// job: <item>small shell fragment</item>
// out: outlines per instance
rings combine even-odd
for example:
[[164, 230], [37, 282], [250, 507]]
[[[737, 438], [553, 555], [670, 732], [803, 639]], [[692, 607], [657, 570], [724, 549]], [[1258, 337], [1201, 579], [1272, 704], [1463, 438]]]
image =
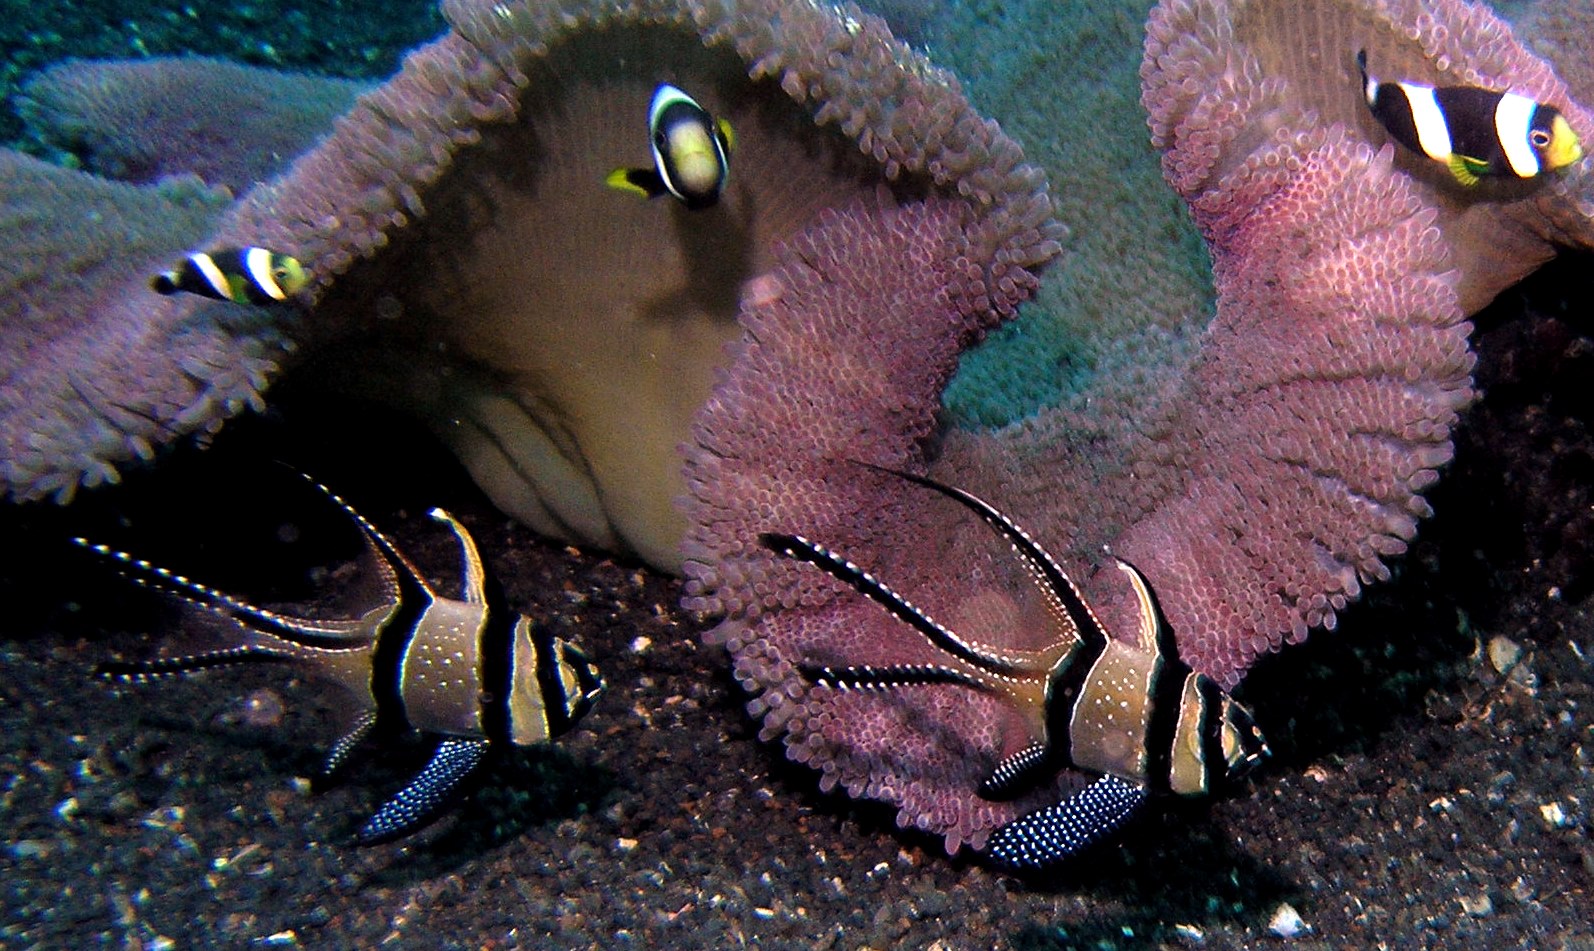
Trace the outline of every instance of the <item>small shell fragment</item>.
[[1310, 929], [1290, 903], [1281, 903], [1275, 910], [1269, 921], [1268, 931], [1279, 938], [1292, 939], [1301, 935]]

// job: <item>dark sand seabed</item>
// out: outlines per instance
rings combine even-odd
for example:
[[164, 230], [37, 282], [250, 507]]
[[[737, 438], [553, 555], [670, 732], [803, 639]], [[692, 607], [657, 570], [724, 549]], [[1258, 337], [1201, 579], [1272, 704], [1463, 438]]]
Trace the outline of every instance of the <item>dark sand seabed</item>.
[[[720, 649], [701, 646], [702, 622], [677, 610], [677, 582], [636, 567], [540, 541], [494, 512], [430, 441], [396, 421], [325, 410], [289, 383], [269, 416], [230, 427], [210, 452], [189, 451], [71, 507], [6, 508], [2, 514], [0, 678], [0, 945], [8, 947], [730, 947], [857, 948], [1272, 947], [1594, 948], [1594, 783], [1594, 437], [1594, 324], [1582, 289], [1588, 259], [1561, 262], [1479, 320], [1480, 378], [1489, 391], [1461, 433], [1459, 458], [1432, 497], [1438, 512], [1392, 582], [1326, 632], [1259, 665], [1244, 688], [1277, 753], [1239, 796], [1156, 811], [1055, 878], [1023, 880], [944, 855], [939, 841], [897, 830], [885, 808], [818, 792], [815, 775], [757, 741]], [[513, 757], [447, 819], [405, 844], [356, 850], [346, 842], [354, 826], [416, 769], [424, 748], [362, 758], [340, 783], [311, 792], [309, 780], [342, 722], [327, 691], [266, 668], [138, 687], [110, 687], [87, 676], [90, 665], [117, 652], [146, 657], [158, 641], [192, 647], [204, 625], [86, 559], [63, 541], [81, 532], [268, 603], [357, 602], [366, 572], [352, 528], [272, 459], [289, 460], [336, 486], [445, 586], [458, 584], [458, 546], [424, 511], [444, 504], [471, 526], [513, 604], [579, 639], [602, 665], [611, 688], [598, 707], [558, 748]], [[1499, 674], [1486, 644], [1501, 636], [1523, 650], [1513, 675]], [[1269, 931], [1280, 904], [1297, 910], [1305, 928], [1291, 940]]]
[[[1480, 381], [1488, 392], [1458, 435], [1458, 459], [1431, 496], [1438, 514], [1388, 583], [1325, 632], [1260, 664], [1243, 688], [1277, 754], [1237, 796], [1152, 811], [1124, 836], [1050, 879], [1019, 879], [944, 853], [939, 840], [896, 830], [890, 810], [818, 791], [815, 775], [758, 741], [721, 650], [700, 645], [704, 623], [677, 610], [678, 583], [628, 564], [542, 542], [496, 513], [427, 437], [395, 420], [320, 406], [301, 388], [279, 387], [269, 415], [230, 426], [209, 452], [185, 451], [69, 508], [0, 506], [0, 947], [783, 948], [1594, 948], [1594, 409], [1594, 325], [1585, 258], [1563, 262], [1479, 319]], [[311, 792], [310, 779], [343, 721], [332, 694], [273, 669], [253, 669], [136, 688], [109, 687], [87, 676], [95, 660], [203, 644], [204, 623], [127, 584], [65, 543], [75, 533], [112, 543], [256, 600], [338, 611], [362, 592], [358, 537], [330, 506], [275, 464], [277, 458], [312, 472], [347, 496], [444, 586], [458, 583], [458, 546], [425, 512], [440, 503], [465, 519], [515, 606], [577, 638], [601, 664], [611, 688], [594, 713], [558, 747], [511, 758], [444, 821], [404, 844], [358, 850], [346, 844], [354, 827], [418, 768], [424, 747], [360, 759], [339, 783]], [[159, 53], [157, 38], [261, 62], [385, 73], [399, 50], [438, 28], [421, 2], [359, 37], [369, 12], [335, 0], [305, 21], [272, 19], [267, 5], [176, 6], [146, 19], [138, 42]], [[2, 93], [19, 72], [61, 55], [127, 55], [126, 6], [26, 5], [0, 25]], [[1286, 903], [1305, 923], [1293, 939], [1269, 929]], [[48, 9], [61, 21], [45, 32], [22, 14]], [[1490, 660], [1500, 660], [1522, 648], [1512, 675]], [[102, 20], [100, 32], [66, 19]]]

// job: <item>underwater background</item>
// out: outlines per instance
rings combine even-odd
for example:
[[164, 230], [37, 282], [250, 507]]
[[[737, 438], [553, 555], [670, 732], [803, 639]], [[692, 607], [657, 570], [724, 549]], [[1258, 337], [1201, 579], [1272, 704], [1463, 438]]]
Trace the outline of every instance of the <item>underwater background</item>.
[[[678, 608], [680, 582], [639, 565], [548, 542], [496, 512], [444, 449], [415, 424], [367, 406], [329, 403], [290, 378], [272, 390], [267, 411], [231, 422], [205, 451], [187, 447], [65, 507], [8, 504], [0, 514], [0, 652], [0, 945], [20, 947], [1054, 948], [1275, 947], [1594, 948], [1594, 859], [1590, 807], [1594, 706], [1594, 441], [1589, 432], [1594, 343], [1587, 258], [1568, 255], [1475, 317], [1480, 401], [1468, 413], [1428, 520], [1389, 584], [1376, 585], [1327, 632], [1259, 662], [1240, 691], [1265, 728], [1275, 755], [1240, 793], [1151, 812], [1121, 837], [1051, 878], [1019, 879], [945, 853], [938, 838], [897, 829], [889, 808], [819, 791], [816, 775], [760, 742], [722, 650], [700, 642], [708, 623]], [[384, 758], [321, 790], [310, 779], [340, 723], [323, 688], [272, 670], [239, 670], [141, 688], [111, 688], [88, 675], [97, 659], [205, 638], [205, 622], [84, 562], [65, 541], [84, 533], [257, 601], [332, 612], [362, 591], [358, 536], [271, 461], [285, 460], [337, 488], [445, 588], [457, 577], [457, 543], [424, 514], [442, 504], [470, 525], [513, 605], [578, 638], [602, 666], [610, 688], [597, 710], [559, 745], [510, 757], [457, 811], [409, 841], [361, 850], [347, 844], [352, 828], [425, 757]], [[879, 11], [965, 81], [970, 97], [1048, 168], [1060, 215], [1074, 230], [1069, 257], [1044, 271], [1040, 302], [973, 357], [947, 397], [956, 420], [991, 425], [1076, 397], [1084, 380], [1178, 348], [1209, 316], [1210, 281], [1199, 241], [1187, 224], [1146, 236], [1139, 212], [1094, 227], [1100, 207], [1179, 206], [1158, 176], [1137, 99], [1108, 77], [1135, 66], [1148, 6], [976, 3], [954, 8], [903, 0]], [[0, 139], [55, 162], [76, 159], [29, 134], [14, 109], [18, 84], [60, 59], [202, 54], [265, 66], [376, 82], [445, 24], [427, 2], [223, 5], [115, 3], [32, 4], [0, 3]], [[1066, 87], [1039, 83], [1012, 38], [1040, 41], [1075, 77]], [[1132, 274], [1155, 274], [1157, 307], [1114, 292]], [[1125, 130], [1144, 147], [1127, 159], [1099, 128]], [[1122, 326], [1151, 328], [1127, 345]]]

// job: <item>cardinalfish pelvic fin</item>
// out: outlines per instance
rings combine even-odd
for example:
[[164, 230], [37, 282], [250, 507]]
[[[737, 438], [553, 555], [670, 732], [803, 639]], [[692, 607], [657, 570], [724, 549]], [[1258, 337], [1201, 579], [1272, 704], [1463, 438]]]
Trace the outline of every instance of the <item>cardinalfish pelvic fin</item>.
[[606, 182], [611, 188], [638, 193], [652, 199], [668, 193], [692, 210], [709, 208], [718, 202], [729, 175], [729, 158], [735, 141], [729, 122], [714, 117], [685, 92], [670, 84], [661, 84], [656, 90], [649, 109], [648, 130], [654, 165], [649, 168], [619, 168], [607, 175]]
[[1413, 83], [1380, 81], [1368, 72], [1366, 51], [1356, 54], [1364, 96], [1373, 115], [1391, 136], [1403, 146], [1445, 166], [1458, 184], [1468, 187], [1477, 185], [1481, 178], [1508, 176], [1526, 179], [1563, 168], [1582, 158], [1580, 140], [1559, 110], [1519, 94], [1470, 86], [1435, 87]]
[[355, 838], [362, 845], [404, 837], [436, 818], [492, 749], [545, 743], [566, 732], [587, 713], [604, 687], [597, 669], [575, 644], [554, 636], [548, 628], [509, 609], [497, 584], [485, 569], [474, 540], [464, 526], [440, 508], [429, 514], [452, 529], [462, 546], [465, 600], [441, 598], [393, 543], [336, 494], [317, 484], [356, 524], [380, 567], [384, 600], [358, 618], [311, 619], [263, 609], [128, 554], [75, 537], [74, 543], [108, 562], [139, 584], [180, 597], [237, 625], [236, 642], [211, 652], [136, 662], [107, 662], [97, 669], [106, 679], [135, 683], [246, 663], [279, 663], [339, 684], [363, 703], [354, 727], [334, 744], [325, 761], [325, 774], [335, 773], [360, 743], [372, 735], [414, 731], [441, 737], [435, 752], [423, 770], [362, 825]]
[[1010, 518], [973, 494], [914, 474], [868, 466], [939, 493], [975, 513], [1009, 543], [1047, 603], [1051, 642], [1038, 650], [1009, 650], [972, 641], [945, 627], [874, 576], [837, 553], [798, 535], [765, 533], [758, 540], [775, 553], [819, 568], [885, 609], [947, 655], [944, 663], [882, 666], [809, 666], [801, 669], [810, 680], [838, 689], [903, 690], [928, 685], [955, 685], [994, 695], [1016, 706], [1034, 726], [1028, 745], [997, 763], [977, 792], [991, 801], [1010, 799], [1051, 780], [1066, 766], [1097, 774], [1100, 778], [1067, 799], [1016, 818], [992, 832], [986, 851], [999, 864], [1018, 869], [1042, 869], [1059, 863], [1122, 826], [1151, 794], [1203, 795], [1246, 774], [1269, 752], [1249, 712], [1207, 676], [1193, 671], [1178, 658], [1172, 635], [1145, 576], [1124, 560], [1114, 562], [1136, 595], [1141, 627], [1138, 645], [1109, 635], [1086, 600], [1055, 560]]
[[191, 253], [174, 268], [156, 275], [150, 282], [152, 290], [167, 296], [183, 292], [243, 304], [264, 305], [284, 303], [307, 287], [311, 278], [298, 259], [257, 246]]

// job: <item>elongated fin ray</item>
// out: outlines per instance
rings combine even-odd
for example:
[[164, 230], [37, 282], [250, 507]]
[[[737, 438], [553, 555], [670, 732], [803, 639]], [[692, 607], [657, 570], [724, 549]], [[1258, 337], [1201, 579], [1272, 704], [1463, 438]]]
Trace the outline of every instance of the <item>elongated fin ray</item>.
[[809, 680], [841, 690], [889, 690], [909, 686], [947, 684], [961, 685], [989, 692], [997, 692], [995, 686], [987, 681], [960, 670], [938, 665], [853, 666], [841, 667], [800, 665], [799, 669]]
[[1005, 514], [973, 494], [927, 477], [869, 463], [858, 464], [905, 480], [940, 493], [971, 510], [1008, 541], [1024, 563], [1031, 577], [1046, 598], [1054, 619], [1068, 634], [1079, 637], [1091, 648], [1105, 647], [1107, 639], [1106, 631], [1078, 589], [1051, 555]]
[[75, 536], [72, 543], [110, 563], [135, 583], [181, 598], [215, 615], [237, 621], [261, 633], [294, 645], [326, 650], [358, 649], [367, 645], [374, 632], [373, 626], [363, 619], [312, 619], [283, 614], [258, 607], [125, 552]]
[[186, 675], [205, 670], [238, 666], [250, 663], [286, 663], [296, 659], [290, 655], [255, 646], [243, 646], [233, 648], [191, 655], [157, 658], [141, 661], [109, 661], [96, 665], [94, 674], [105, 679], [126, 683], [140, 683]]
[[1046, 668], [1031, 661], [1019, 661], [965, 640], [936, 621], [886, 585], [858, 566], [824, 547], [801, 536], [777, 533], [761, 533], [759, 543], [777, 554], [814, 565], [855, 590], [922, 634], [934, 645], [977, 668], [1000, 674], [1038, 676], [1045, 673]]
[[1106, 774], [1062, 802], [1028, 813], [997, 828], [988, 841], [987, 852], [995, 861], [1009, 868], [1021, 870], [1041, 870], [1058, 864], [1122, 827], [1143, 804], [1148, 794], [1146, 788]]
[[429, 515], [435, 520], [448, 524], [460, 542], [464, 567], [464, 594], [467, 602], [474, 605], [486, 604], [485, 582], [486, 573], [478, 548], [473, 538], [463, 525], [441, 507], [432, 509]]
[[339, 495], [307, 474], [290, 469], [314, 486], [344, 511], [360, 528], [368, 546], [379, 558], [388, 595], [392, 600], [402, 602], [407, 596], [419, 596], [424, 603], [435, 600], [436, 596], [416, 566], [379, 530]]
[[360, 845], [377, 844], [399, 838], [424, 825], [460, 791], [461, 784], [483, 761], [488, 750], [488, 741], [477, 739], [449, 738], [442, 741], [431, 759], [418, 775], [375, 813], [361, 828], [355, 836]]
[[1154, 591], [1142, 573], [1130, 563], [1121, 558], [1115, 558], [1115, 565], [1129, 578], [1137, 603], [1138, 633], [1140, 647], [1161, 655], [1164, 659], [1181, 663], [1171, 625], [1167, 621]]

